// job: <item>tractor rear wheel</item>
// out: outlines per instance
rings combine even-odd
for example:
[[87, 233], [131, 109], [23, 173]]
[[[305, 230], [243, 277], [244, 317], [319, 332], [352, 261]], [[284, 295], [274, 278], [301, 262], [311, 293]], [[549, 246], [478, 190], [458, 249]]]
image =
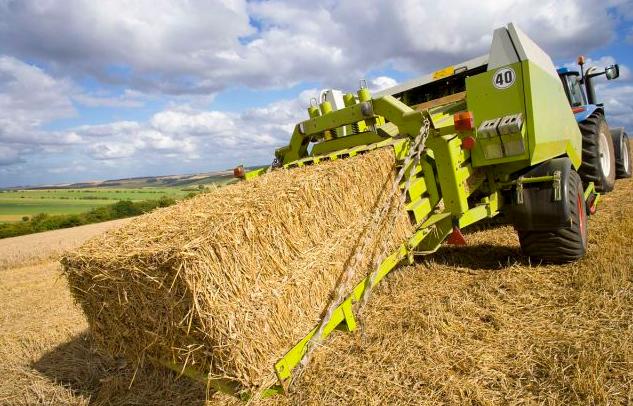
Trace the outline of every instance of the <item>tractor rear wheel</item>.
[[571, 170], [567, 179], [567, 197], [570, 210], [570, 223], [564, 227], [552, 230], [523, 231], [519, 230], [518, 234], [522, 251], [532, 259], [548, 263], [565, 263], [574, 261], [584, 256], [587, 248], [587, 211], [582, 182], [577, 172]]
[[603, 193], [613, 190], [616, 172], [614, 144], [607, 124], [602, 114], [596, 112], [578, 125], [582, 134], [582, 162], [578, 172], [585, 186], [590, 182], [593, 182], [597, 191]]
[[614, 145], [616, 169], [616, 179], [629, 178], [632, 176], [633, 168], [630, 152], [630, 141], [628, 136], [624, 129], [620, 128], [611, 131], [611, 133]]

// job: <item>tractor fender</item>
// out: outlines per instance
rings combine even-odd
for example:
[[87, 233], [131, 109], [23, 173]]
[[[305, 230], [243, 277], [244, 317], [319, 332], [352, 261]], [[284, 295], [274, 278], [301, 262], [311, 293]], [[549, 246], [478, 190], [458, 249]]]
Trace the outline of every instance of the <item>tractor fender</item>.
[[604, 114], [603, 108], [597, 105], [591, 104], [587, 104], [589, 105], [581, 106], [585, 108], [584, 109], [584, 110], [577, 113], [575, 113], [575, 118], [578, 123], [584, 121], [588, 118], [593, 114], [595, 113]]
[[525, 178], [548, 176], [554, 175], [556, 171], [560, 172], [560, 200], [555, 198], [554, 184], [552, 181], [524, 184], [522, 194], [522, 203], [518, 202], [518, 192], [513, 188], [511, 203], [504, 209], [508, 218], [517, 230], [525, 231], [546, 230], [552, 230], [570, 227], [572, 219], [567, 194], [569, 173], [573, 170], [571, 160], [567, 157], [562, 157], [549, 160], [529, 170], [522, 175]]

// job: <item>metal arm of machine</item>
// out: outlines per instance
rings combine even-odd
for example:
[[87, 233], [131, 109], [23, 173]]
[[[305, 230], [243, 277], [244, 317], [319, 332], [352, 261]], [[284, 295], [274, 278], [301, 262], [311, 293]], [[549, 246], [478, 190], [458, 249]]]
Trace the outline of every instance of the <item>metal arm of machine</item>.
[[[308, 156], [308, 145], [312, 142], [326, 143], [336, 141], [336, 139], [332, 140], [320, 141], [326, 131], [335, 131], [340, 128], [362, 121], [368, 124], [369, 130], [361, 134], [378, 135], [374, 125], [384, 120], [393, 123], [397, 128], [400, 136], [416, 137], [422, 126], [422, 113], [414, 110], [391, 96], [385, 96], [358, 103], [339, 110], [320, 115], [299, 123], [295, 128], [292, 136], [289, 145], [276, 150], [276, 156], [279, 161], [285, 164]], [[375, 138], [364, 140], [361, 135], [355, 139], [349, 147], [376, 142]]]

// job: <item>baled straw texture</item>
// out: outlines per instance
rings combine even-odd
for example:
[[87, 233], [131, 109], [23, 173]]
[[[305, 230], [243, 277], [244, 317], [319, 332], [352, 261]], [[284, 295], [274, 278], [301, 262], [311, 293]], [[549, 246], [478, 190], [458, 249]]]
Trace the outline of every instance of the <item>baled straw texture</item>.
[[[398, 196], [386, 196], [394, 181], [395, 161], [392, 149], [386, 148], [355, 157], [297, 169], [274, 171], [251, 182], [241, 182], [135, 219], [127, 226], [90, 241], [62, 260], [72, 293], [84, 310], [97, 343], [113, 354], [137, 360], [150, 356], [171, 360], [194, 367], [213, 376], [235, 379], [250, 388], [259, 388], [274, 383], [273, 364], [316, 325], [355, 247], [363, 237], [370, 212], [390, 199], [392, 205], [399, 205]], [[376, 234], [363, 256], [362, 274], [356, 275], [354, 282], [358, 282], [368, 271], [384, 237], [390, 240], [389, 248], [393, 249], [411, 234], [411, 226], [404, 210], [401, 206], [394, 232]]]

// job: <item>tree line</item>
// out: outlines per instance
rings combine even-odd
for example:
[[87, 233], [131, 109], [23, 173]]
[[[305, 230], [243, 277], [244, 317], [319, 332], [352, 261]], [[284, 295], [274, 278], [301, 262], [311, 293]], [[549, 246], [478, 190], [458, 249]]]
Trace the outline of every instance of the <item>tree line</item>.
[[156, 200], [147, 200], [134, 202], [129, 200], [122, 200], [110, 205], [103, 206], [95, 208], [83, 213], [77, 214], [50, 215], [45, 213], [38, 214], [30, 218], [25, 216], [21, 222], [0, 224], [0, 239], [5, 238], [58, 229], [130, 217], [146, 213], [158, 207], [166, 207], [176, 203], [176, 200], [170, 197], [164, 196]]

